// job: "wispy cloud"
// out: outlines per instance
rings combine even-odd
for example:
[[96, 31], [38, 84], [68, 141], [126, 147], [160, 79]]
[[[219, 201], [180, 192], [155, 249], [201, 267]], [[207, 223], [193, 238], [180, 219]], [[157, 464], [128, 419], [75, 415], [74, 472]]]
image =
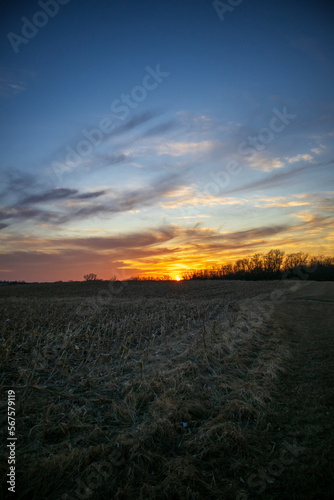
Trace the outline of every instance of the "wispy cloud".
[[311, 151], [316, 154], [318, 155], [322, 154], [326, 151], [326, 147], [324, 146], [321, 147], [313, 148], [312, 147]]
[[267, 172], [271, 172], [271, 171], [285, 166], [284, 162], [279, 159], [281, 158], [270, 158], [268, 154], [266, 155], [262, 153], [258, 152], [252, 155], [252, 157], [247, 160], [246, 159], [247, 163], [252, 169]]
[[77, 193], [78, 191], [74, 189], [57, 188], [50, 191], [39, 194], [32, 195], [22, 200], [19, 204], [24, 206], [36, 203], [40, 203], [53, 201], [60, 200], [67, 198]]
[[34, 72], [20, 68], [16, 68], [0, 67], [0, 98], [6, 98], [13, 97], [23, 92], [27, 89], [28, 82], [35, 78]]
[[280, 207], [285, 208], [301, 206], [311, 205], [312, 203], [308, 201], [283, 201], [276, 200], [260, 199], [259, 202], [264, 202], [262, 203], [255, 203], [256, 208], [257, 207], [263, 208], [272, 207]]
[[229, 194], [251, 190], [269, 188], [273, 188], [278, 187], [285, 184], [295, 178], [297, 178], [303, 173], [315, 171], [318, 169], [327, 167], [334, 163], [334, 159], [315, 164], [311, 164], [303, 165], [292, 170], [285, 171], [277, 173], [273, 175], [268, 176], [262, 179], [254, 181], [244, 185], [224, 192], [223, 195]]
[[245, 201], [239, 198], [215, 196], [210, 194], [207, 195], [195, 190], [195, 188], [191, 186], [176, 187], [178, 188], [166, 194], [165, 199], [161, 204], [162, 209], [179, 209], [185, 207], [195, 207], [204, 206], [209, 207], [213, 206], [234, 205], [243, 205]]
[[79, 200], [84, 199], [90, 199], [99, 197], [104, 195], [108, 192], [105, 190], [99, 190], [101, 191], [89, 192], [80, 194], [74, 197], [74, 198]]
[[311, 161], [315, 158], [312, 155], [308, 154], [299, 154], [292, 157], [285, 157], [285, 160], [289, 163], [295, 163], [301, 161]]
[[174, 141], [160, 141], [158, 144], [152, 145], [151, 149], [155, 151], [157, 155], [168, 155], [172, 157], [178, 157], [191, 154], [194, 155], [200, 153], [207, 153], [213, 150], [213, 149], [219, 145], [213, 141], [186, 142]]

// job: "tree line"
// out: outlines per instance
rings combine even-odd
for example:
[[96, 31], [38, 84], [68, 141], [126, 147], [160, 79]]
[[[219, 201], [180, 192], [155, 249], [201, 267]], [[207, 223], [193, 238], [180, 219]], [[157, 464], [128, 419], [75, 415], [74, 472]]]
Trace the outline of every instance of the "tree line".
[[324, 281], [330, 280], [334, 280], [334, 257], [326, 256], [313, 256], [303, 252], [291, 253], [285, 255], [285, 252], [277, 249], [273, 249], [266, 253], [256, 253], [250, 257], [245, 257], [234, 262], [234, 264], [223, 264], [214, 266], [211, 268], [187, 271], [182, 274], [183, 280], [220, 279], [264, 280], [283, 279], [307, 279]]

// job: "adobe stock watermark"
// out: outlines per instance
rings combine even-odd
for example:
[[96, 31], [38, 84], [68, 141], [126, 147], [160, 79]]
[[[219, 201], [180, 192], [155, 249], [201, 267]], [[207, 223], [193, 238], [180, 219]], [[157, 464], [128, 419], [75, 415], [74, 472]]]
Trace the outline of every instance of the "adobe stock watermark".
[[213, 4], [212, 4], [221, 21], [224, 21], [224, 17], [227, 12], [232, 12], [236, 9], [234, 8], [238, 6], [244, 1], [242, 0], [227, 0], [227, 2], [223, 2], [219, 0], [214, 0]]
[[[85, 139], [79, 141], [74, 148], [69, 145], [65, 147], [66, 156], [64, 162], [53, 162], [52, 167], [59, 182], [63, 179], [63, 174], [68, 173], [81, 164], [83, 160], [91, 155], [94, 148], [99, 147], [107, 137], [116, 129], [116, 125], [109, 116], [104, 116], [100, 121], [97, 127], [90, 130], [82, 129], [81, 133]], [[146, 73], [142, 80], [141, 85], [134, 86], [129, 94], [123, 94], [112, 102], [110, 108], [111, 112], [118, 117], [118, 119], [124, 120], [130, 115], [131, 111], [137, 108], [147, 97], [148, 93], [156, 89], [170, 74], [169, 72], [161, 71], [159, 63], [154, 69], [149, 66], [145, 67]]]
[[[231, 177], [236, 176], [240, 174], [243, 169], [237, 161], [229, 161], [224, 170], [219, 170], [218, 172], [210, 171], [208, 174], [211, 180], [204, 185], [203, 189], [197, 189], [194, 194], [194, 197], [199, 200], [203, 199], [205, 196], [210, 202], [210, 198], [218, 197], [222, 192], [229, 184], [231, 180]], [[190, 206], [186, 207], [180, 207], [180, 213], [182, 217], [193, 216], [199, 216], [201, 213], [200, 204]]]
[[281, 112], [275, 108], [272, 109], [273, 116], [270, 120], [268, 128], [263, 128], [259, 131], [257, 135], [253, 136], [248, 136], [247, 140], [241, 142], [238, 147], [238, 153], [241, 155], [254, 155], [254, 153], [265, 150], [268, 144], [272, 142], [274, 138], [277, 133], [281, 133], [296, 117], [296, 115], [287, 112], [287, 108], [285, 105], [283, 108], [283, 112]]
[[[262, 128], [255, 136], [248, 136], [246, 140], [241, 141], [237, 147], [237, 151], [239, 155], [250, 158], [257, 152], [261, 152], [265, 150], [270, 143], [274, 140], [275, 136], [285, 130], [288, 125], [298, 116], [287, 112], [287, 106], [284, 106], [282, 112], [275, 108], [272, 109], [272, 116], [269, 122], [269, 126]], [[197, 190], [195, 195], [199, 198], [205, 197], [216, 197], [223, 193], [230, 183], [232, 177], [240, 175], [242, 168], [238, 161], [230, 161], [225, 168], [217, 172], [211, 171], [208, 174], [211, 180], [205, 184], [202, 190]], [[200, 215], [200, 209], [198, 205], [195, 207], [187, 208], [180, 208], [183, 216], [191, 212], [194, 215]]]
[[[283, 473], [287, 466], [291, 465], [300, 454], [302, 449], [295, 444], [291, 445], [285, 441], [280, 451], [279, 458], [271, 461], [266, 467], [258, 469], [257, 473], [251, 474], [246, 481], [247, 485], [252, 491], [252, 493], [263, 494], [269, 484], [273, 484], [278, 477]], [[249, 496], [244, 489], [238, 492], [235, 500], [248, 500]]]
[[119, 449], [114, 449], [107, 459], [98, 463], [90, 465], [85, 471], [82, 478], [76, 479], [77, 487], [72, 493], [66, 493], [61, 496], [61, 500], [87, 500], [97, 493], [98, 489], [105, 484], [107, 484], [115, 471], [114, 467], [121, 467], [125, 462], [123, 455]]
[[39, 29], [44, 28], [48, 23], [50, 18], [54, 18], [58, 14], [60, 6], [68, 4], [70, 0], [41, 0], [37, 2], [41, 9], [33, 15], [31, 20], [24, 16], [20, 19], [23, 23], [21, 29], [21, 35], [11, 32], [6, 35], [15, 53], [19, 54], [19, 46], [22, 44], [26, 44], [37, 35]]

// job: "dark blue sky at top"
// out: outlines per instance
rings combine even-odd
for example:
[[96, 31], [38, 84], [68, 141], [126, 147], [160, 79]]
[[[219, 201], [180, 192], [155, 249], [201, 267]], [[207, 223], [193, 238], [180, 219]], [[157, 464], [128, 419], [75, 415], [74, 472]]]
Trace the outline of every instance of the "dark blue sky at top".
[[[305, 108], [300, 111], [307, 116], [315, 104], [320, 108], [329, 106], [333, 91], [333, 69], [331, 62], [334, 43], [332, 25], [332, 8], [330, 2], [243, 1], [233, 12], [226, 12], [225, 20], [221, 22], [210, 1], [143, 1], [95, 2], [71, 0], [67, 5], [60, 6], [59, 13], [26, 45], [19, 45], [19, 54], [15, 54], [5, 35], [10, 31], [20, 34], [23, 15], [30, 19], [39, 8], [37, 2], [10, 2], [4, 11], [1, 22], [2, 44], [1, 66], [14, 77], [25, 80], [27, 91], [2, 103], [1, 135], [5, 145], [5, 161], [13, 164], [12, 140], [20, 140], [24, 148], [30, 146], [38, 156], [38, 138], [50, 148], [58, 137], [66, 142], [67, 135], [85, 125], [94, 125], [94, 116], [108, 113], [111, 102], [123, 92], [127, 93], [145, 75], [145, 66], [160, 63], [161, 69], [170, 73], [169, 84], [150, 96], [149, 105], [171, 110], [194, 109], [215, 113], [227, 120], [252, 121], [258, 113], [260, 105], [262, 113], [269, 109], [268, 96], [278, 94], [285, 103], [298, 98]], [[249, 103], [243, 93], [253, 93], [258, 96], [259, 104]], [[19, 162], [19, 151], [14, 154]], [[40, 143], [41, 154], [44, 148]]]
[[[319, 201], [333, 189], [334, 87], [333, 49], [334, 45], [333, 6], [331, 1], [243, 0], [220, 19], [211, 0], [133, 1], [71, 0], [65, 5], [59, 5], [59, 12], [25, 44], [20, 44], [15, 54], [7, 33], [22, 35], [23, 17], [31, 21], [40, 8], [38, 1], [11, 1], [2, 3], [0, 21], [1, 48], [0, 57], [0, 194], [4, 210], [0, 223], [1, 234], [24, 230], [40, 236], [45, 231], [62, 230], [65, 238], [67, 229], [87, 231], [96, 226], [103, 232], [108, 219], [108, 230], [128, 233], [138, 226], [154, 225], [157, 220], [181, 224], [196, 223], [196, 217], [204, 217], [209, 228], [220, 228], [223, 219], [227, 230], [242, 230], [253, 225], [287, 224], [296, 219], [310, 220], [311, 201], [307, 201], [298, 213], [291, 208], [308, 193]], [[82, 130], [98, 129], [101, 119], [109, 117], [119, 129], [76, 166], [71, 165], [62, 177], [56, 178], [52, 164], [64, 165], [67, 147], [74, 148], [83, 139]], [[122, 119], [110, 109], [112, 103], [142, 84], [148, 66], [154, 70], [158, 66], [169, 75]], [[251, 158], [239, 155], [238, 146], [250, 136], [256, 136], [263, 127], [268, 128], [274, 109], [282, 112], [284, 108], [296, 118]], [[242, 175], [231, 179], [225, 189], [213, 189], [216, 198], [204, 199], [205, 185], [230, 161], [237, 161], [243, 169]], [[265, 211], [258, 206], [256, 196], [271, 196], [270, 209]], [[327, 214], [331, 203], [326, 197], [326, 204], [313, 208], [319, 216], [323, 206]], [[189, 203], [190, 213], [179, 212], [181, 200]], [[281, 207], [275, 205], [280, 196], [290, 196]], [[198, 211], [190, 212], [202, 195]], [[133, 213], [141, 213], [139, 223]]]

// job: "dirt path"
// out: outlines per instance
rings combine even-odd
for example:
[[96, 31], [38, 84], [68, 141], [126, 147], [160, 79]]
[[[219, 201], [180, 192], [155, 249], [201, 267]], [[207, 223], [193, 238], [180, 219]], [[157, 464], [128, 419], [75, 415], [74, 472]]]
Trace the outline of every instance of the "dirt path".
[[[334, 499], [334, 282], [311, 282], [303, 285], [299, 290], [287, 294], [285, 302], [275, 308], [273, 320], [284, 327], [284, 339], [289, 345], [291, 356], [286, 368], [286, 372], [281, 377], [277, 395], [273, 404], [268, 433], [268, 437], [273, 445], [268, 464], [263, 464], [264, 470], [270, 473], [263, 477], [257, 490], [250, 498], [281, 499], [314, 499], [325, 500]], [[287, 448], [285, 443], [291, 444], [290, 452], [286, 452]]]

